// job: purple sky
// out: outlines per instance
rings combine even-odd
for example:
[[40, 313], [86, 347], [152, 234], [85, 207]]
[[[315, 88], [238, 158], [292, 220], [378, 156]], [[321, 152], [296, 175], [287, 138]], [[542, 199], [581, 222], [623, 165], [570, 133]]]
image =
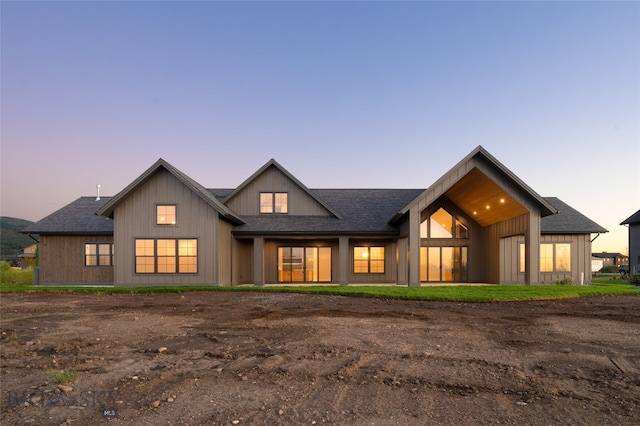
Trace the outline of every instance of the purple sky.
[[426, 188], [480, 144], [542, 196], [556, 196], [611, 231], [595, 240], [592, 250], [628, 252], [627, 229], [618, 224], [640, 208], [640, 2], [92, 2], [1, 2], [1, 215], [37, 221], [82, 195], [94, 195], [96, 184], [102, 185], [102, 195], [114, 195], [161, 157], [207, 187], [235, 187], [273, 157], [310, 188]]

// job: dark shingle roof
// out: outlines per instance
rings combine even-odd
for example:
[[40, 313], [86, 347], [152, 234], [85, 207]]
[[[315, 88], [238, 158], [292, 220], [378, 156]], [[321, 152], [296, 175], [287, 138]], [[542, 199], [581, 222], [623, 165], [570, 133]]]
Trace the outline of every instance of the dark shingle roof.
[[556, 197], [544, 197], [544, 199], [556, 209], [559, 213], [541, 218], [541, 234], [575, 234], [598, 233], [609, 232], [604, 228], [580, 213]]
[[99, 201], [94, 197], [81, 197], [76, 200], [33, 224], [32, 224], [20, 232], [25, 233], [50, 234], [86, 235], [90, 234], [103, 235], [108, 235], [113, 233], [113, 223], [112, 219], [96, 215], [96, 211], [105, 205], [113, 197], [102, 197]]
[[385, 233], [397, 235], [399, 229], [388, 224], [391, 217], [421, 193], [423, 189], [310, 189], [309, 191], [334, 209], [343, 219], [327, 216], [264, 215], [256, 216], [242, 216], [245, 225], [236, 229], [235, 234], [276, 233], [285, 233], [300, 234], [311, 233], [315, 234], [342, 233], [360, 234], [375, 233]]
[[599, 252], [597, 253], [592, 253], [592, 257], [603, 258], [615, 258], [621, 256], [626, 256], [618, 252], [610, 252], [612, 253], [604, 252]]
[[[235, 234], [268, 234], [272, 233], [309, 234], [380, 234], [397, 235], [399, 229], [388, 224], [391, 217], [423, 192], [423, 189], [310, 189], [315, 197], [322, 200], [340, 214], [342, 220], [332, 216], [308, 216], [276, 215], [242, 216], [246, 224], [236, 228]], [[113, 221], [108, 218], [96, 215], [96, 211], [103, 208], [113, 197], [103, 197], [98, 201], [93, 197], [82, 197], [24, 229], [22, 233], [84, 235], [107, 235], [113, 233]], [[555, 197], [545, 197], [546, 201], [558, 210], [557, 214], [542, 218], [541, 225], [543, 234], [561, 233], [566, 234], [608, 232], [603, 228]], [[223, 197], [232, 191], [228, 189], [210, 189], [209, 192], [217, 197]]]
[[629, 225], [633, 224], [637, 224], [640, 223], [640, 210], [638, 210], [638, 211], [622, 222], [621, 225], [629, 224]]

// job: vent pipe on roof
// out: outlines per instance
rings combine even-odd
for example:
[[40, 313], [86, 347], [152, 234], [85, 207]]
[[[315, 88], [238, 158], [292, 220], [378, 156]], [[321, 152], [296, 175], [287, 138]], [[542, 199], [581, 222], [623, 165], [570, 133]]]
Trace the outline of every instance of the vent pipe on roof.
[[95, 201], [100, 201], [100, 184], [98, 184], [96, 185], [97, 191], [97, 196]]

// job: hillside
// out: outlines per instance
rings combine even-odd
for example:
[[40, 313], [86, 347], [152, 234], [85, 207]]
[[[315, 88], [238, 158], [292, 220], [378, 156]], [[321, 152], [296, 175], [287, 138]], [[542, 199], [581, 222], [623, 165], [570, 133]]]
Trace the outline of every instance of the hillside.
[[[21, 253], [22, 249], [34, 243], [34, 240], [25, 234], [21, 234], [20, 231], [34, 222], [22, 219], [7, 217], [0, 217], [0, 260], [13, 260]], [[35, 234], [34, 237], [38, 238]]]

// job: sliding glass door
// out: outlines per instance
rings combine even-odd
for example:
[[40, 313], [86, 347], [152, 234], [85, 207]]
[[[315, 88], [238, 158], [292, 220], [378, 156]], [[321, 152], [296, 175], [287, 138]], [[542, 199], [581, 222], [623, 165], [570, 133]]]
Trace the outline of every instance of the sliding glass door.
[[278, 247], [278, 282], [331, 282], [331, 247]]
[[422, 282], [465, 282], [468, 280], [467, 269], [467, 247], [457, 247], [438, 246], [434, 247], [421, 247], [420, 254], [420, 274]]

